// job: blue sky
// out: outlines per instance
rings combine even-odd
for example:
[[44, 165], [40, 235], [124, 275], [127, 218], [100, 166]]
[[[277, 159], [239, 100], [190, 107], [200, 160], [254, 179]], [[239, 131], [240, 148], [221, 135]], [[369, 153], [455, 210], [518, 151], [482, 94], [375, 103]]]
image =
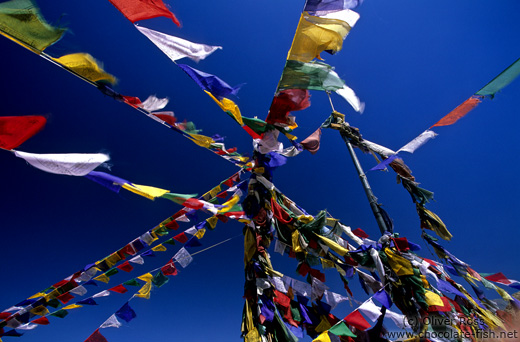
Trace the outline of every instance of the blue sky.
[[[397, 150], [457, 106], [520, 57], [520, 48], [515, 33], [520, 31], [519, 2], [508, 0], [496, 2], [462, 0], [452, 3], [368, 0], [355, 10], [362, 16], [345, 41], [342, 52], [324, 58], [367, 105], [363, 115], [356, 114], [342, 98], [333, 97], [334, 105], [365, 138]], [[8, 40], [0, 39], [2, 82], [2, 115], [47, 115], [47, 127], [18, 149], [35, 153], [110, 153], [111, 173], [134, 182], [163, 188], [179, 193], [204, 193], [237, 170], [233, 165], [158, 124], [125, 105], [102, 95], [98, 90]], [[0, 204], [3, 255], [0, 306], [7, 308], [116, 250], [181, 208], [161, 198], [153, 202], [127, 192], [116, 194], [84, 178], [53, 175], [37, 170], [8, 152], [0, 153]], [[455, 238], [442, 245], [480, 272], [502, 272], [510, 278], [520, 280], [515, 252], [520, 235], [517, 222], [518, 192], [518, 96], [520, 85], [518, 79], [490, 100], [486, 100], [455, 125], [433, 129], [440, 135], [414, 153], [403, 157], [422, 187], [435, 192], [436, 201], [426, 206], [442, 218]], [[168, 107], [178, 118], [193, 121], [203, 134], [225, 136], [226, 147], [237, 147], [241, 153], [252, 153], [251, 138], [216, 106], [214, 102], [107, 1], [77, 2], [57, 0], [38, 3], [46, 20], [70, 28], [64, 38], [46, 51], [53, 56], [86, 51], [104, 64], [104, 68], [120, 80], [115, 89], [124, 95], [170, 97]], [[167, 1], [184, 26], [179, 29], [169, 19], [159, 18], [140, 22], [142, 26], [197, 42], [224, 47], [200, 63], [182, 62], [220, 77], [231, 85], [246, 83], [235, 99], [244, 116], [265, 118], [303, 7], [303, 1], [262, 1], [191, 2]], [[241, 224], [220, 224], [201, 241], [205, 248], [232, 237], [230, 241], [196, 256], [192, 264], [145, 300], [131, 300], [138, 318], [120, 328], [101, 331], [109, 341], [156, 340], [239, 341], [243, 299], [243, 245]], [[376, 239], [379, 232], [345, 147], [337, 131], [324, 130], [319, 154], [302, 153], [274, 172], [274, 182], [280, 190], [313, 215], [323, 208], [352, 228], [360, 227]], [[99, 299], [100, 306], [73, 310], [66, 319], [51, 318], [51, 324], [26, 333], [23, 341], [84, 340], [130, 297], [130, 293]], [[393, 219], [396, 231], [423, 246], [420, 256], [435, 258], [422, 241], [415, 206], [392, 172], [367, 173], [376, 197]], [[312, 107], [296, 113], [299, 128], [294, 132], [301, 140], [313, 132], [332, 111], [325, 93], [314, 91], [311, 98]], [[176, 246], [127, 275], [114, 276], [114, 285], [163, 264], [178, 250]], [[297, 279], [295, 260], [272, 254], [275, 268]], [[344, 293], [333, 272], [326, 272], [332, 291]], [[376, 164], [372, 156], [358, 153], [363, 167], [367, 170]], [[344, 302], [335, 312], [339, 318], [354, 309]], [[362, 301], [366, 297], [356, 284], [353, 297]]]

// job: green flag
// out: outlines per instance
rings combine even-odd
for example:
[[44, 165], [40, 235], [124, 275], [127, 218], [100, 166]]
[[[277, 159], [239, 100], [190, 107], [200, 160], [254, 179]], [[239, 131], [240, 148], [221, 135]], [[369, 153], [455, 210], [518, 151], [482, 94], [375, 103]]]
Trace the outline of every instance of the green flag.
[[30, 49], [37, 53], [41, 52], [46, 48], [60, 39], [66, 29], [53, 27], [44, 20], [35, 4], [30, 0], [13, 0], [0, 3], [0, 33], [25, 47]]
[[283, 71], [282, 76], [278, 90], [291, 89], [303, 89], [329, 91], [335, 91], [343, 88], [346, 84], [339, 77], [330, 65], [320, 62], [305, 63], [293, 60], [288, 60]]
[[495, 93], [499, 91], [511, 83], [514, 79], [520, 75], [520, 59], [517, 59], [514, 63], [507, 68], [481, 89], [474, 95], [486, 96], [487, 95], [493, 97]]

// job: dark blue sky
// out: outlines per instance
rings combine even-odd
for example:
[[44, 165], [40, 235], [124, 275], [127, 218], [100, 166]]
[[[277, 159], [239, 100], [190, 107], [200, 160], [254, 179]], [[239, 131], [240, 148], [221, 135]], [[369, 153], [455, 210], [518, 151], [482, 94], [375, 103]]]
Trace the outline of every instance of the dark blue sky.
[[[360, 116], [340, 97], [333, 95], [334, 105], [367, 139], [397, 150], [441, 118], [520, 57], [518, 40], [520, 3], [510, 0], [493, 2], [462, 0], [451, 3], [367, 0], [356, 10], [362, 16], [336, 56], [322, 55], [367, 106]], [[102, 95], [98, 90], [6, 39], [0, 39], [2, 87], [1, 115], [47, 115], [46, 128], [18, 149], [35, 153], [109, 153], [111, 170], [102, 170], [139, 184], [151, 185], [180, 193], [203, 193], [238, 170], [233, 165], [158, 124], [125, 105]], [[84, 178], [49, 174], [33, 168], [7, 151], [0, 154], [1, 223], [3, 256], [0, 307], [7, 308], [115, 251], [181, 208], [162, 198], [153, 202], [128, 192], [116, 194]], [[520, 279], [515, 253], [520, 235], [517, 219], [518, 167], [518, 97], [520, 86], [518, 79], [490, 100], [485, 100], [472, 112], [453, 126], [433, 129], [440, 135], [404, 160], [423, 187], [434, 192], [436, 201], [426, 206], [442, 218], [455, 238], [442, 245], [479, 272], [502, 272], [512, 279]], [[46, 51], [53, 57], [75, 52], [89, 52], [118, 78], [117, 92], [146, 99], [149, 94], [171, 98], [168, 107], [178, 118], [193, 121], [203, 134], [226, 136], [226, 147], [237, 147], [242, 154], [253, 151], [250, 138], [214, 102], [107, 1], [77, 2], [58, 0], [38, 3], [46, 20], [70, 28], [64, 38]], [[244, 115], [265, 119], [304, 3], [272, 1], [180, 2], [167, 1], [184, 26], [180, 29], [165, 17], [140, 22], [142, 26], [200, 43], [224, 47], [200, 63], [180, 61], [225, 79], [231, 85], [246, 83], [235, 100]], [[232, 237], [231, 241], [195, 256], [193, 263], [147, 300], [131, 300], [138, 318], [120, 328], [101, 331], [111, 341], [157, 340], [238, 341], [243, 301], [243, 245], [241, 224], [219, 224], [201, 240], [205, 248]], [[319, 154], [302, 153], [274, 172], [274, 184], [312, 215], [324, 208], [352, 228], [360, 227], [376, 239], [379, 232], [345, 147], [337, 131], [324, 130]], [[51, 324], [26, 333], [23, 341], [83, 341], [130, 297], [131, 292], [99, 299], [99, 306], [73, 310], [66, 319], [50, 318]], [[395, 180], [394, 172], [372, 172], [367, 175], [377, 198], [393, 219], [396, 231], [423, 246], [422, 257], [434, 258], [421, 239], [418, 216], [407, 192]], [[296, 114], [299, 128], [294, 132], [301, 140], [313, 132], [331, 112], [326, 94], [314, 91], [310, 108]], [[165, 263], [178, 250], [175, 246], [126, 275], [118, 274], [110, 284], [117, 284]], [[274, 267], [296, 279], [295, 260], [273, 254]], [[344, 293], [333, 272], [326, 272], [332, 291]], [[358, 153], [365, 170], [375, 165], [373, 157]], [[343, 302], [336, 313], [340, 318], [353, 309]], [[363, 301], [366, 297], [356, 284], [354, 298]], [[89, 296], [101, 289], [90, 289]]]

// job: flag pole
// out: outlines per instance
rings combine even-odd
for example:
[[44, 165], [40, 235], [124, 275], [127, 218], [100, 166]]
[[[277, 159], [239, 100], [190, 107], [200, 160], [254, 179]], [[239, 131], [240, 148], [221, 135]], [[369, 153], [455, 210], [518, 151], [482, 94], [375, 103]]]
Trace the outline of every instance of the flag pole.
[[379, 227], [379, 229], [382, 235], [389, 230], [386, 224], [378, 204], [377, 199], [373, 193], [367, 178], [363, 170], [352, 145], [350, 139], [361, 136], [354, 134], [354, 130], [344, 119], [345, 115], [335, 111], [332, 111], [331, 118], [330, 128], [338, 130], [346, 145], [355, 167], [366, 195], [375, 218]]

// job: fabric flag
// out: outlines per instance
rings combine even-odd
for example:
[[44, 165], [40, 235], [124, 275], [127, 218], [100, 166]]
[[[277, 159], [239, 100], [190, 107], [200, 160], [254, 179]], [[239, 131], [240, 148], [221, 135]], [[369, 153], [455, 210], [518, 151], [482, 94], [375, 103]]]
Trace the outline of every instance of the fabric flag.
[[119, 194], [119, 192], [123, 184], [130, 182], [121, 178], [114, 176], [104, 172], [96, 171], [90, 171], [85, 177]]
[[369, 170], [370, 171], [381, 170], [385, 170], [390, 163], [399, 156], [395, 155], [391, 155], [393, 156], [390, 156]]
[[110, 159], [108, 155], [99, 153], [97, 154], [82, 154], [78, 153], [74, 154], [36, 154], [18, 151], [14, 151], [16, 156], [25, 160], [33, 166], [39, 169], [50, 173], [74, 176], [84, 176], [103, 163]]
[[429, 140], [433, 138], [438, 135], [436, 133], [430, 130], [426, 130], [418, 136], [404, 146], [400, 148], [397, 152], [398, 153], [401, 151], [412, 153], [427, 142]]
[[370, 325], [357, 309], [344, 318], [343, 321], [345, 321], [347, 324], [352, 326], [358, 329], [363, 331], [371, 327], [370, 326]]
[[137, 194], [147, 198], [153, 201], [156, 197], [160, 197], [169, 192], [169, 190], [162, 189], [154, 187], [136, 184], [126, 183], [128, 184], [123, 184], [123, 188]]
[[355, 110], [359, 112], [365, 108], [353, 91], [345, 85], [344, 81], [340, 79], [338, 75], [331, 66], [323, 62], [315, 61], [312, 63], [304, 63], [297, 61], [288, 60], [285, 65], [279, 85], [279, 90], [290, 89], [306, 89], [313, 90], [332, 91], [336, 92], [347, 100]]
[[230, 95], [236, 95], [240, 89], [242, 85], [232, 87], [218, 77], [214, 75], [203, 72], [184, 64], [178, 64], [179, 67], [189, 76], [204, 90], [206, 90], [212, 94], [218, 99], [221, 99]]
[[46, 118], [42, 116], [6, 116], [4, 117], [0, 117], [0, 148], [10, 150], [17, 147], [40, 131], [46, 123]]
[[233, 118], [242, 126], [244, 125], [244, 124], [239, 107], [231, 100], [227, 98], [223, 98], [219, 100], [208, 91], [204, 90], [219, 106], [223, 111], [227, 113]]
[[266, 119], [266, 122], [271, 124], [278, 123], [289, 125], [291, 124], [289, 116], [290, 112], [302, 110], [307, 108], [311, 105], [309, 92], [305, 89], [285, 89], [287, 90], [280, 91], [274, 98], [269, 110], [269, 113]]
[[337, 26], [332, 29], [323, 27], [316, 24], [316, 22], [321, 22], [330, 20], [311, 16], [304, 12], [301, 16], [295, 36], [290, 50], [287, 59], [303, 62], [309, 62], [316, 58], [321, 60], [320, 53], [324, 51], [328, 51], [333, 54], [341, 50], [343, 42], [342, 32], [348, 33], [350, 26], [346, 23], [342, 21], [336, 21]]
[[319, 129], [317, 130], [308, 137], [299, 143], [312, 154], [316, 154], [320, 147], [321, 133], [322, 135], [321, 128], [317, 128]]
[[174, 113], [170, 111], [168, 112], [156, 112], [152, 113], [154, 116], [162, 120], [172, 126], [175, 126], [177, 121], [177, 119], [174, 114]]
[[124, 304], [115, 314], [117, 317], [127, 322], [127, 323], [134, 319], [136, 317], [136, 313], [135, 312], [130, 306], [128, 302]]
[[376, 305], [375, 304], [372, 299], [373, 298], [370, 298], [361, 305], [359, 306], [357, 310], [358, 310], [364, 314], [373, 322], [375, 322], [381, 315], [381, 308]]
[[96, 329], [94, 333], [89, 336], [84, 342], [108, 342], [104, 336], [99, 332], [99, 329]]
[[337, 336], [347, 336], [355, 338], [356, 336], [348, 327], [342, 320], [335, 325], [329, 329], [328, 332]]
[[429, 128], [435, 127], [452, 125], [467, 114], [473, 109], [481, 102], [482, 96], [477, 96], [473, 95], [468, 99], [458, 106], [445, 116]]
[[105, 328], [109, 328], [113, 327], [114, 328], [118, 328], [122, 325], [117, 318], [115, 314], [113, 314], [99, 327], [100, 329]]
[[158, 98], [154, 95], [150, 95], [147, 99], [137, 106], [144, 109], [149, 112], [153, 112], [162, 109], [168, 104], [169, 100], [168, 98]]
[[384, 306], [388, 309], [393, 305], [391, 304], [393, 304], [390, 296], [383, 288], [374, 294], [373, 297], [375, 299]]
[[191, 263], [193, 259], [189, 252], [183, 247], [174, 255], [173, 259], [174, 259], [184, 268], [186, 267]]
[[499, 91], [511, 83], [514, 79], [520, 75], [520, 59], [517, 59], [514, 63], [507, 68], [497, 76], [490, 82], [477, 92], [475, 95], [480, 96], [489, 96], [494, 97], [495, 93]]
[[191, 42], [187, 40], [142, 27], [136, 25], [135, 27], [144, 35], [149, 39], [174, 62], [179, 59], [187, 57], [197, 62], [204, 59], [215, 51], [223, 48], [220, 46], [213, 46]]
[[317, 13], [316, 15], [344, 10], [347, 9], [353, 9], [362, 4], [363, 0], [307, 0], [304, 10], [305, 11], [313, 13]]
[[163, 2], [163, 0], [109, 0], [125, 17], [133, 23], [137, 21], [160, 17], [166, 17], [171, 19], [176, 25], [180, 27], [180, 22], [176, 17], [166, 6]]
[[92, 82], [106, 82], [114, 85], [117, 81], [113, 75], [106, 73], [96, 60], [89, 54], [85, 53], [73, 53], [75, 54], [70, 54], [57, 58], [51, 58], [56, 62], [77, 74], [87, 79]]
[[55, 28], [48, 24], [41, 15], [39, 10], [31, 0], [13, 0], [0, 3], [0, 34], [1, 34], [25, 47], [28, 47], [36, 52], [40, 52], [60, 39], [66, 29], [60, 28]]

